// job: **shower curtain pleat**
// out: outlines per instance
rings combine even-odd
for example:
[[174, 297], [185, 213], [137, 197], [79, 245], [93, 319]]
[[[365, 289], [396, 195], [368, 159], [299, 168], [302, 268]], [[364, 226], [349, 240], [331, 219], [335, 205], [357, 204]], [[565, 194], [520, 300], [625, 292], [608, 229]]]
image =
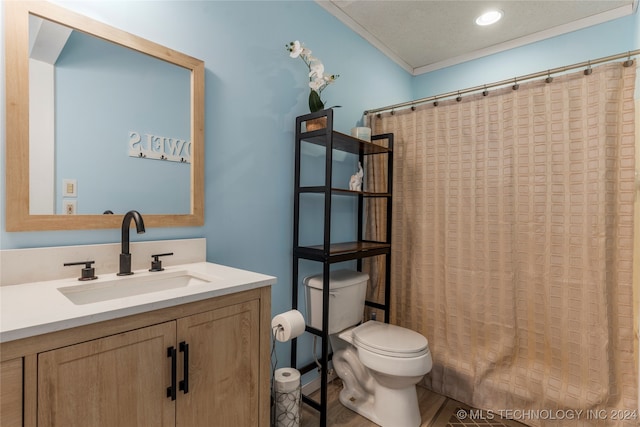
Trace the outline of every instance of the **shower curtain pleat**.
[[[434, 361], [433, 369], [424, 379], [424, 386], [480, 409], [519, 416], [518, 421], [534, 426], [637, 426], [637, 369], [634, 357], [632, 290], [633, 218], [635, 144], [633, 98], [636, 69], [615, 63], [593, 68], [591, 76], [575, 73], [556, 77], [552, 83], [532, 82], [511, 88], [466, 97], [460, 102], [451, 100], [371, 118], [374, 133], [395, 133], [392, 244], [392, 322], [421, 332], [428, 338]], [[367, 164], [364, 185], [375, 186], [384, 181], [376, 169]], [[374, 277], [384, 277], [384, 263], [374, 261], [364, 265]], [[380, 236], [382, 221], [368, 221], [368, 236]], [[372, 282], [368, 297], [381, 300], [381, 287]], [[629, 420], [612, 419], [627, 410]], [[544, 410], [556, 412], [504, 412], [516, 410]], [[384, 210], [377, 209], [375, 218], [383, 218]], [[553, 413], [556, 420], [543, 415]]]

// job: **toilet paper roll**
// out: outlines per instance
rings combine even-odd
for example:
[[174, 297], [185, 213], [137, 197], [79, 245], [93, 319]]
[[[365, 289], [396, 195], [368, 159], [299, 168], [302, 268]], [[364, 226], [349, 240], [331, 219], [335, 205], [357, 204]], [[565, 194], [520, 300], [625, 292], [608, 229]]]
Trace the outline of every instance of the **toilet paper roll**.
[[274, 377], [275, 384], [274, 388], [276, 392], [287, 393], [292, 392], [297, 390], [300, 385], [301, 376], [299, 371], [294, 368], [280, 368], [275, 370]]
[[301, 397], [300, 378], [300, 372], [293, 368], [281, 368], [275, 370], [274, 374], [275, 408], [275, 427], [299, 427], [300, 421], [300, 401]]
[[279, 314], [274, 317], [271, 322], [272, 330], [276, 339], [281, 342], [285, 342], [304, 334], [306, 324], [303, 315], [297, 310], [290, 310], [290, 311]]
[[351, 136], [370, 142], [371, 140], [371, 128], [365, 127], [355, 127], [351, 129]]

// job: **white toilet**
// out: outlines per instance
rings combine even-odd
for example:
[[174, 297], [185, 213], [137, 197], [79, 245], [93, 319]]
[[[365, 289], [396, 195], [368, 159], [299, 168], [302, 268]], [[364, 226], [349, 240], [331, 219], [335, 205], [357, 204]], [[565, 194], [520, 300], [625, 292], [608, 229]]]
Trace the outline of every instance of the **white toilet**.
[[[420, 426], [421, 421], [415, 385], [432, 369], [432, 360], [427, 339], [419, 333], [405, 328], [370, 320], [360, 325], [362, 321], [368, 274], [347, 270], [338, 270], [330, 273], [329, 330], [330, 341], [333, 351], [333, 366], [338, 376], [342, 379], [344, 387], [340, 394], [340, 400], [343, 405], [381, 426], [406, 427]], [[306, 278], [308, 318], [312, 327], [322, 330], [322, 274]]]

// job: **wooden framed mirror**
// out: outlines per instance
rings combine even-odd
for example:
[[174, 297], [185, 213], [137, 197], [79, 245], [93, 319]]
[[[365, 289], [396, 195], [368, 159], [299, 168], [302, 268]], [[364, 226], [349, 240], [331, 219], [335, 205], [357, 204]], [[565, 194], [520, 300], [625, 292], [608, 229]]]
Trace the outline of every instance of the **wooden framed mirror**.
[[[204, 224], [204, 62], [189, 56], [46, 2], [34, 1], [5, 1], [6, 118], [6, 196], [5, 217], [6, 231], [22, 231], [120, 228], [123, 213], [131, 209], [140, 210], [148, 227], [169, 227], [200, 226]], [[60, 27], [71, 35], [63, 41], [61, 51], [75, 73], [83, 67], [102, 77], [98, 84], [68, 89], [70, 81], [79, 83], [86, 79], [61, 68], [55, 69], [57, 59], [52, 62], [52, 100], [37, 94], [32, 73], [40, 66], [33, 65], [34, 25]], [[123, 72], [99, 68], [101, 63], [111, 67], [117, 62], [104, 51], [128, 58], [120, 61], [131, 69], [137, 64], [155, 63], [154, 67], [185, 77], [174, 85], [146, 71], [128, 69]], [[139, 79], [127, 88], [117, 89], [105, 77], [128, 73]], [[85, 46], [85, 51], [93, 52], [93, 60], [69, 53], [70, 45]], [[108, 102], [87, 94], [87, 90], [101, 85], [107, 94]], [[109, 104], [105, 111], [95, 111], [84, 104], [84, 100], [93, 101], [92, 106]], [[75, 139], [79, 141], [75, 147], [62, 149], [59, 142]], [[134, 86], [144, 86], [147, 81], [151, 92], [131, 93]], [[167, 127], [168, 118], [178, 117], [182, 127]], [[63, 93], [81, 94], [84, 98], [60, 99]], [[84, 170], [70, 170], [68, 164], [84, 164]], [[101, 152], [107, 146], [115, 146], [115, 154]], [[41, 138], [43, 132], [45, 142], [34, 146], [34, 138]], [[47, 116], [51, 116], [54, 123], [46, 132]], [[71, 117], [70, 122], [58, 123], [64, 115]], [[36, 190], [38, 183], [44, 183], [45, 190]], [[82, 127], [88, 122], [95, 124], [96, 128]], [[174, 110], [160, 109], [171, 103]], [[176, 209], [178, 198], [184, 206]], [[42, 169], [52, 169], [42, 177]], [[51, 111], [41, 107], [49, 103]]]

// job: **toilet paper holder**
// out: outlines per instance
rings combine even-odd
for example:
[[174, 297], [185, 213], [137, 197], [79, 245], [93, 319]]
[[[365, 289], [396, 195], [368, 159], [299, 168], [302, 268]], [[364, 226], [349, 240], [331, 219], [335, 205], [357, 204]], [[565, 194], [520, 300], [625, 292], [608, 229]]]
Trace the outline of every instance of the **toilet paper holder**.
[[294, 309], [274, 316], [271, 323], [273, 340], [271, 357], [272, 361], [272, 399], [271, 424], [276, 427], [300, 427], [301, 381], [300, 371], [294, 368], [277, 368], [277, 359], [275, 349], [276, 341], [285, 342], [302, 335], [306, 329], [306, 321], [300, 312]]
[[286, 342], [303, 334], [306, 329], [306, 323], [302, 313], [295, 309], [276, 315], [272, 320], [271, 324], [272, 328], [272, 332], [276, 340], [282, 342]]

